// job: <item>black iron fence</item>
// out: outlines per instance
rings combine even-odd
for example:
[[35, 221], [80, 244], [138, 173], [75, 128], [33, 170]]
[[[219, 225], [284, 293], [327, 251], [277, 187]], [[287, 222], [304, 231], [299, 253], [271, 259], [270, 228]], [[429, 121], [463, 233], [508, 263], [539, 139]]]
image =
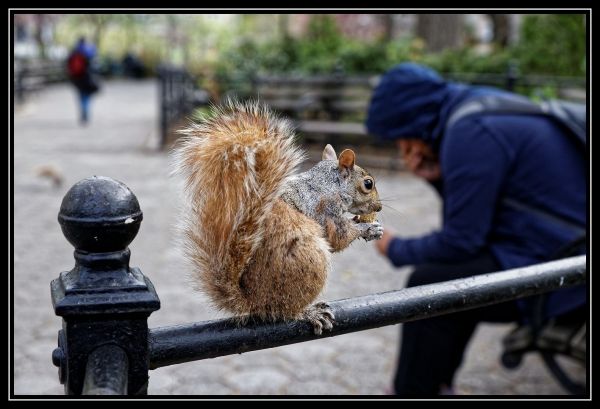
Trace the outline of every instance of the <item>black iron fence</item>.
[[191, 113], [194, 108], [205, 105], [209, 103], [209, 97], [207, 92], [198, 88], [198, 80], [183, 68], [164, 65], [158, 68], [159, 92], [159, 109], [160, 131], [161, 138], [160, 143], [161, 148], [165, 146], [174, 125], [187, 114]]
[[241, 326], [228, 319], [149, 329], [147, 323], [148, 316], [160, 307], [158, 296], [149, 279], [137, 268], [129, 266], [129, 244], [137, 233], [143, 216], [136, 197], [125, 185], [110, 178], [95, 176], [81, 181], [72, 187], [63, 199], [58, 219], [66, 238], [75, 248], [75, 267], [51, 282], [51, 292], [55, 313], [63, 318], [63, 325], [58, 335], [58, 346], [52, 354], [54, 364], [59, 367], [59, 379], [68, 395], [107, 394], [145, 395], [147, 391], [149, 370], [174, 364], [274, 347], [426, 318], [471, 309], [581, 284], [586, 280], [586, 256], [574, 257], [528, 267], [440, 283], [330, 302], [336, 320], [333, 329], [320, 336], [315, 335], [311, 324], [301, 321], [270, 323], [254, 322]]

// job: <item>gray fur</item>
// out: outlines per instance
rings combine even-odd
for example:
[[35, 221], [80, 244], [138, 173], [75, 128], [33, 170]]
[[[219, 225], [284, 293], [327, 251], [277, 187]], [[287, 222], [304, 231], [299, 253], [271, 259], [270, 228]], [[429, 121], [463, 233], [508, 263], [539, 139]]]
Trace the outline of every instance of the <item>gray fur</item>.
[[366, 172], [356, 165], [352, 170], [340, 170], [338, 161], [326, 159], [321, 161], [307, 171], [293, 177], [285, 184], [281, 198], [299, 211], [325, 227], [327, 220], [334, 220], [338, 230], [345, 231], [344, 235], [350, 235], [349, 230], [358, 230], [357, 235], [368, 241], [382, 238], [383, 228], [379, 222], [369, 223], [356, 223], [344, 217], [345, 213], [363, 214], [370, 213], [370, 201], [367, 197], [361, 198], [361, 194], [357, 195], [356, 188], [352, 182], [356, 176], [360, 177]]
[[[348, 178], [343, 178], [338, 168], [338, 162], [333, 160], [323, 160], [307, 171], [299, 174], [290, 179], [283, 189], [282, 199], [309, 217], [316, 220], [320, 215], [316, 209], [320, 202], [323, 198], [332, 199], [327, 201], [327, 206], [326, 213], [332, 216], [341, 216], [352, 206], [352, 196], [350, 190], [352, 187], [348, 182]], [[341, 195], [341, 200], [336, 200]]]

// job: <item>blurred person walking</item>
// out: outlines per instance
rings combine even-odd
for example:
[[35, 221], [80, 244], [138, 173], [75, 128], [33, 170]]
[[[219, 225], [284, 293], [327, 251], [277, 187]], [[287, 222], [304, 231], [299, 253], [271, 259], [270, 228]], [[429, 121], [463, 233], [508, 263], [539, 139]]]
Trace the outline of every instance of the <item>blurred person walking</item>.
[[90, 119], [90, 101], [93, 94], [99, 91], [99, 85], [93, 74], [92, 61], [96, 54], [96, 49], [94, 45], [86, 41], [85, 37], [80, 37], [67, 59], [67, 72], [70, 80], [77, 90], [80, 113], [80, 123], [83, 125], [87, 124]]

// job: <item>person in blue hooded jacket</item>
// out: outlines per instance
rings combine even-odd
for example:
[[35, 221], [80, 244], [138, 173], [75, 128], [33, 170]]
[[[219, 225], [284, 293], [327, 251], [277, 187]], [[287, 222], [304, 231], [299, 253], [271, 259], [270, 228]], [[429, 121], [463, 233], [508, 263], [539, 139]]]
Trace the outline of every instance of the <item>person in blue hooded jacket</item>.
[[[375, 244], [379, 252], [388, 257], [394, 266], [415, 265], [407, 286], [416, 286], [540, 263], [560, 256], [561, 249], [586, 234], [587, 216], [587, 181], [585, 160], [565, 129], [552, 118], [538, 115], [480, 113], [466, 116], [448, 126], [448, 121], [455, 109], [468, 100], [486, 95], [510, 94], [492, 87], [479, 87], [445, 81], [432, 69], [413, 63], [402, 63], [383, 75], [372, 96], [366, 123], [369, 133], [387, 140], [396, 140], [408, 169], [432, 184], [443, 200], [443, 221], [440, 230], [418, 238], [399, 237], [386, 229], [383, 238]], [[398, 366], [394, 381], [395, 393], [401, 395], [437, 395], [452, 388], [454, 375], [461, 363], [464, 351], [479, 321], [509, 322], [526, 320], [528, 303], [516, 301], [404, 324]], [[550, 317], [583, 310], [586, 302], [585, 286], [579, 286], [552, 293], [546, 303], [545, 317]]]

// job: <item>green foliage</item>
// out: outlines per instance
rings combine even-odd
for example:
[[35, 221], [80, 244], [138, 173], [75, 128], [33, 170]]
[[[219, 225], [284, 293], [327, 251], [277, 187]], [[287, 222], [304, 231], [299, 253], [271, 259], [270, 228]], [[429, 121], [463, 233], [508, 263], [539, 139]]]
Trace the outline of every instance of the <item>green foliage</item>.
[[222, 52], [214, 68], [214, 79], [218, 85], [211, 84], [210, 88], [213, 88], [216, 94], [220, 94], [228, 91], [233, 90], [243, 95], [250, 91], [252, 80], [254, 76], [258, 71], [261, 62], [259, 57], [260, 54], [258, 45], [254, 42], [250, 40], [246, 40]]
[[559, 97], [558, 88], [552, 85], [548, 85], [541, 87], [537, 87], [532, 90], [528, 90], [526, 89], [522, 90], [516, 89], [520, 92], [527, 95], [535, 101], [538, 102]]
[[464, 72], [471, 73], [496, 73], [498, 74], [507, 72], [508, 65], [512, 58], [511, 53], [507, 51], [501, 51], [488, 55], [482, 55], [477, 53], [471, 48], [464, 48], [457, 50], [447, 50], [437, 54], [426, 55], [421, 62], [443, 73], [460, 73]]
[[339, 62], [338, 67], [348, 74], [354, 74], [380, 72], [388, 68], [386, 67], [389, 60], [388, 55], [388, 48], [386, 44], [382, 42], [378, 42], [373, 44], [363, 43], [355, 41], [348, 41], [341, 49], [339, 55]]
[[367, 74], [382, 73], [400, 62], [411, 61], [425, 63], [442, 72], [475, 72], [498, 73], [505, 72], [510, 56], [506, 51], [486, 56], [478, 55], [469, 48], [432, 55], [425, 54], [425, 48], [422, 39], [407, 37], [387, 42], [383, 41], [367, 42], [344, 38], [337, 27], [332, 17], [325, 15], [317, 15], [310, 20], [306, 35], [301, 38], [284, 37], [260, 44], [251, 40], [242, 41], [222, 53], [215, 67], [217, 81], [234, 86], [250, 79], [257, 74], [330, 74], [336, 72], [347, 74]]
[[584, 76], [586, 72], [585, 62], [586, 48], [586, 32], [584, 14], [547, 14], [545, 15], [530, 15], [525, 17], [522, 26], [520, 43], [514, 48], [514, 55], [519, 62], [522, 71], [555, 75], [574, 76]]
[[334, 70], [338, 62], [337, 56], [344, 40], [332, 17], [327, 15], [318, 15], [311, 18], [306, 35], [302, 40], [298, 42], [298, 56], [299, 60], [302, 64], [302, 70], [309, 73], [320, 73]]
[[246, 40], [222, 53], [216, 66], [216, 73], [219, 79], [234, 82], [249, 78], [257, 74], [330, 74], [334, 72], [341, 72], [345, 74], [377, 73], [385, 71], [397, 63], [409, 60], [420, 60], [423, 56], [423, 43], [417, 39], [405, 39], [386, 43], [381, 41], [369, 43], [348, 39], [342, 39], [341, 34], [330, 25], [334, 22], [329, 18], [318, 18], [319, 23], [309, 25], [308, 34], [302, 38], [287, 37], [260, 44], [254, 41]]
[[[316, 74], [342, 71], [347, 74], [380, 73], [401, 62], [410, 61], [424, 63], [441, 72], [492, 73], [505, 73], [510, 63], [515, 61], [522, 74], [547, 74], [573, 76], [585, 76], [585, 27], [583, 14], [560, 14], [556, 15], [528, 15], [524, 17], [520, 43], [511, 48], [496, 49], [489, 53], [481, 54], [470, 47], [433, 54], [425, 54], [422, 40], [409, 38], [396, 39], [390, 42], [362, 42], [343, 37], [330, 16], [324, 15], [314, 16], [310, 21], [306, 35], [298, 39], [287, 37], [258, 45], [246, 42], [224, 53], [222, 68], [238, 66], [243, 70], [255, 72]], [[238, 65], [231, 63], [240, 60]]]
[[234, 89], [242, 94], [250, 89], [239, 88], [245, 84], [250, 84], [252, 79], [256, 74], [277, 73], [286, 73], [313, 74], [331, 72], [339, 66], [340, 49], [344, 46], [345, 42], [334, 21], [329, 15], [317, 15], [310, 20], [306, 35], [299, 40], [288, 36], [260, 44], [256, 41], [246, 38], [221, 53], [220, 57], [215, 67], [215, 78], [221, 85], [223, 90]]
[[[505, 74], [510, 64], [515, 63], [522, 75], [543, 74], [562, 76], [584, 76], [586, 72], [586, 31], [584, 15], [580, 14], [524, 15], [519, 43], [513, 47], [494, 49], [484, 53], [476, 51], [471, 43], [461, 49], [444, 51], [440, 53], [426, 53], [423, 40], [407, 36], [389, 41], [361, 41], [344, 37], [332, 15], [311, 15], [304, 36], [291, 36], [283, 30], [272, 30], [277, 20], [270, 21], [268, 16], [243, 15], [224, 24], [203, 15], [182, 16], [138, 15], [69, 15], [62, 20], [56, 31], [56, 41], [70, 48], [79, 35], [84, 34], [91, 38], [101, 37], [99, 50], [102, 57], [120, 60], [126, 51], [135, 51], [151, 71], [162, 61], [178, 59], [193, 73], [204, 79], [202, 85], [215, 96], [232, 89], [241, 95], [251, 91], [251, 80], [258, 74], [306, 75], [340, 73], [350, 75], [379, 74], [402, 62], [411, 61], [428, 65], [442, 73], [468, 73]], [[176, 38], [185, 38], [185, 43], [172, 42], [168, 35], [173, 30], [177, 31]], [[551, 88], [536, 91], [544, 95], [552, 95], [555, 91]]]

